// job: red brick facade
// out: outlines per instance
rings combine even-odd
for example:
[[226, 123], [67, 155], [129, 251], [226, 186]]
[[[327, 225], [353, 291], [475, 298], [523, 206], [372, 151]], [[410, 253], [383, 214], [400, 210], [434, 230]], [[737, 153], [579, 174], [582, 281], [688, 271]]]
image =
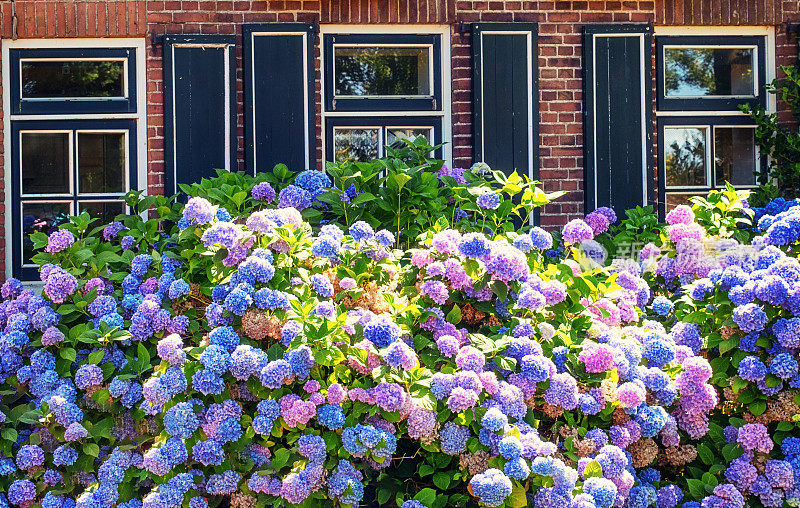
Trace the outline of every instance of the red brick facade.
[[[658, 25], [744, 25], [775, 26], [777, 66], [797, 61], [797, 38], [787, 32], [787, 22], [800, 22], [800, 2], [794, 0], [423, 0], [99, 0], [0, 0], [0, 38], [104, 37], [147, 37], [147, 102], [148, 188], [151, 193], [161, 193], [164, 186], [162, 46], [153, 43], [153, 35], [165, 33], [242, 34], [242, 23], [292, 21], [346, 24], [434, 24], [451, 26], [452, 132], [453, 164], [466, 165], [472, 164], [471, 97], [471, 35], [459, 32], [458, 24], [479, 21], [522, 21], [539, 23], [539, 116], [540, 176], [546, 190], [566, 190], [568, 194], [546, 208], [542, 222], [552, 225], [564, 223], [568, 218], [583, 212], [581, 31], [583, 23], [642, 22]], [[238, 161], [244, 166], [241, 44], [237, 45]], [[319, 58], [316, 65], [317, 138], [321, 137]], [[791, 112], [781, 111], [782, 119], [791, 122]], [[4, 167], [2, 147], [0, 143], [0, 169]], [[0, 207], [0, 221], [5, 221], [5, 209]], [[0, 250], [5, 245], [0, 237]]]

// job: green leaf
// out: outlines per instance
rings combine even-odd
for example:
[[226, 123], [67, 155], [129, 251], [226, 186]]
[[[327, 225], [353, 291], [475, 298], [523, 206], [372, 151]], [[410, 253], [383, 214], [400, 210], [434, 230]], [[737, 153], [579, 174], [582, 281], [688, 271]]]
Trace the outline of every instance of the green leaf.
[[382, 506], [386, 504], [390, 498], [392, 493], [393, 492], [389, 489], [387, 488], [383, 488], [378, 491], [378, 504]]
[[729, 443], [722, 447], [722, 454], [728, 464], [733, 460], [741, 455], [744, 451], [735, 443]]
[[105, 351], [103, 350], [98, 350], [89, 354], [86, 360], [87, 363], [97, 365], [103, 359], [105, 355]]
[[138, 363], [138, 372], [142, 372], [146, 370], [150, 367], [150, 362], [151, 358], [149, 353], [147, 349], [143, 343], [139, 342], [137, 347]]
[[15, 429], [11, 428], [6, 428], [4, 429], [3, 429], [1, 434], [3, 438], [13, 443], [15, 443], [17, 439], [18, 435], [17, 431]]
[[275, 453], [273, 458], [270, 463], [270, 466], [272, 469], [279, 470], [287, 463], [290, 455], [290, 451], [285, 448], [279, 448]]
[[511, 371], [515, 370], [516, 364], [516, 359], [504, 356], [495, 356], [494, 360], [497, 365], [502, 369]]
[[461, 311], [458, 305], [454, 304], [453, 307], [446, 317], [446, 321], [450, 323], [455, 325], [460, 323], [462, 316]]
[[419, 468], [418, 473], [420, 477], [429, 476], [427, 475], [433, 474], [434, 470], [433, 466], [432, 466], [428, 464], [422, 464]]
[[97, 444], [93, 443], [89, 443], [83, 446], [83, 450], [87, 455], [98, 458], [99, 454], [99, 447]]
[[431, 488], [425, 488], [416, 494], [413, 499], [421, 502], [423, 505], [428, 506], [432, 505], [436, 498], [436, 491]]
[[689, 491], [693, 498], [700, 500], [706, 497], [705, 487], [703, 482], [698, 479], [688, 479], [687, 482], [689, 489]]
[[433, 475], [433, 482], [439, 489], [443, 490], [447, 490], [450, 484], [451, 478], [451, 473], [447, 472], [438, 472]]
[[697, 448], [698, 455], [705, 464], [710, 466], [710, 465], [714, 464], [714, 455], [710, 448], [704, 444], [700, 444]]
[[506, 300], [508, 293], [508, 286], [503, 282], [499, 280], [494, 280], [489, 283], [489, 285], [494, 294], [501, 300]]
[[527, 499], [526, 492], [525, 488], [521, 485], [515, 482], [513, 490], [509, 500], [507, 500], [508, 505], [512, 508], [521, 508], [529, 506]]
[[767, 406], [765, 400], [756, 400], [749, 405], [749, 410], [753, 415], [758, 416], [765, 412]]
[[60, 351], [60, 357], [72, 362], [74, 362], [76, 358], [76, 353], [75, 349], [71, 348], [65, 348]]
[[602, 467], [597, 460], [593, 460], [587, 464], [584, 473], [584, 478], [595, 477], [603, 477], [603, 471]]

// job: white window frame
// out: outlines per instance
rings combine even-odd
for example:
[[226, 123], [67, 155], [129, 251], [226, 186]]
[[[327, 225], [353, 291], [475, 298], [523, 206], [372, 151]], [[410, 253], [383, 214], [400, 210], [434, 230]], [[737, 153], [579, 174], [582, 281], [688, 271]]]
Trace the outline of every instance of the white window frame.
[[[763, 57], [766, 71], [766, 83], [772, 82], [776, 77], [776, 65], [775, 28], [762, 26], [655, 26], [654, 31], [654, 37], [665, 36], [707, 36], [711, 37], [726, 36], [764, 36], [766, 41], [765, 46], [766, 53]], [[656, 117], [679, 116], [683, 117], [690, 116], [746, 116], [740, 111], [660, 111], [656, 108]], [[772, 94], [767, 94], [767, 112], [776, 112], [776, 97]], [[754, 81], [758, 81], [757, 76]], [[704, 96], [700, 98], [710, 98]]]
[[[326, 137], [326, 123], [328, 118], [341, 117], [440, 117], [442, 122], [442, 141], [452, 141], [451, 88], [451, 27], [447, 25], [364, 25], [320, 24], [320, 42], [325, 35], [340, 34], [410, 35], [432, 34], [440, 37], [441, 57], [441, 109], [436, 111], [326, 111], [325, 86], [321, 87], [321, 141], [322, 158], [325, 163], [327, 142]], [[325, 78], [325, 65], [324, 44], [320, 44], [319, 62], [321, 79], [324, 84]], [[448, 142], [443, 147], [443, 158], [448, 165], [452, 166], [452, 142]], [[404, 45], [387, 43], [386, 46], [395, 47]], [[432, 74], [434, 67], [431, 59], [429, 67]], [[382, 99], [393, 96], [373, 96]], [[433, 85], [433, 76], [430, 76], [431, 87]], [[431, 49], [429, 59], [434, 57]], [[425, 96], [401, 96], [405, 97], [427, 97]], [[356, 96], [367, 99], [371, 96]], [[419, 47], [419, 43], [409, 45]], [[383, 153], [383, 146], [378, 153]], [[431, 88], [432, 95], [436, 92]]]
[[[5, 180], [4, 193], [7, 206], [15, 206], [12, 200], [11, 177], [11, 122], [22, 120], [97, 120], [132, 119], [136, 121], [136, 142], [137, 168], [129, 168], [125, 176], [128, 189], [130, 171], [135, 170], [137, 175], [137, 188], [132, 190], [143, 191], [146, 195], [148, 190], [147, 169], [148, 164], [147, 149], [147, 93], [146, 38], [65, 38], [63, 39], [25, 39], [0, 41], [2, 56], [3, 109], [7, 113], [3, 119], [3, 130], [6, 134], [3, 139]], [[15, 49], [55, 49], [110, 48], [136, 48], [136, 113], [44, 114], [25, 114], [11, 115], [10, 92], [10, 50]], [[7, 279], [13, 275], [13, 225], [11, 220], [5, 220], [5, 273]], [[127, 98], [127, 66], [126, 62], [125, 83], [125, 93]], [[30, 196], [21, 197], [19, 201], [19, 207]], [[54, 197], [54, 202], [59, 200]]]
[[[760, 93], [766, 94], [766, 110], [771, 113], [776, 111], [776, 96], [761, 90], [765, 84], [773, 81], [776, 77], [776, 64], [775, 31], [774, 27], [753, 26], [731, 26], [703, 27], [695, 26], [673, 27], [656, 26], [654, 30], [654, 37], [664, 36], [723, 37], [765, 37], [764, 55], [760, 55], [757, 47], [746, 44], [739, 45], [733, 44], [698, 46], [694, 45], [688, 46], [680, 44], [667, 45], [663, 48], [674, 47], [754, 48], [753, 62], [754, 68], [754, 96], [701, 96], [691, 97], [687, 96], [673, 97], [680, 100], [726, 98], [746, 98], [756, 96]], [[702, 188], [698, 186], [667, 186], [666, 181], [660, 183], [658, 200], [660, 210], [665, 212], [667, 195], [677, 193], [691, 193], [695, 195], [707, 192], [707, 189], [719, 189], [720, 185], [716, 181], [716, 171], [715, 162], [712, 158], [715, 129], [728, 127], [735, 128], [747, 128], [752, 126], [721, 122], [712, 124], [705, 123], [702, 118], [720, 118], [725, 117], [733, 119], [747, 118], [746, 114], [738, 110], [694, 110], [663, 111], [656, 108], [656, 119], [669, 117], [686, 119], [684, 123], [663, 125], [663, 129], [672, 128], [699, 128], [705, 130], [706, 142], [706, 170], [707, 186]], [[665, 160], [658, 157], [656, 171], [660, 178], [666, 180]], [[766, 78], [766, 83], [759, 83], [759, 58], [763, 58]], [[756, 172], [761, 169], [761, 157], [759, 149], [755, 145]], [[666, 149], [660, 136], [661, 129], [659, 127], [658, 152], [663, 153]], [[757, 185], [734, 185], [739, 189], [749, 189], [758, 186]], [[691, 117], [700, 117], [693, 121]], [[655, 76], [659, 81], [662, 76]]]

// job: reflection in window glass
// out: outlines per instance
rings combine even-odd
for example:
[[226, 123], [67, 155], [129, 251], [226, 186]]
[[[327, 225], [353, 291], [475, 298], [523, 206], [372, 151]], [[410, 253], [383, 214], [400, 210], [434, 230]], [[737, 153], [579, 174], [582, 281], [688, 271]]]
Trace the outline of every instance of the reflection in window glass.
[[70, 163], [69, 133], [64, 132], [50, 133], [26, 132], [21, 134], [21, 160], [22, 194], [52, 194], [67, 193], [71, 192], [69, 179]]
[[125, 135], [121, 133], [78, 133], [78, 169], [79, 193], [103, 193], [122, 192], [124, 184], [125, 156]]
[[666, 195], [666, 211], [667, 213], [674, 208], [679, 205], [684, 204], [691, 205], [689, 198], [699, 195], [703, 195], [697, 193], [675, 192], [667, 192]]
[[388, 127], [386, 134], [386, 144], [393, 149], [397, 149], [405, 147], [407, 145], [402, 140], [407, 140], [412, 142], [419, 136], [424, 137], [430, 145], [432, 143], [431, 128], [394, 128]]
[[706, 176], [706, 130], [702, 128], [664, 128], [664, 149], [665, 177], [666, 186], [688, 186], [707, 185]]
[[665, 48], [664, 53], [665, 64], [664, 69], [665, 91], [667, 97], [739, 96], [754, 96], [754, 48], [683, 48]]
[[734, 185], [756, 185], [755, 173], [756, 169], [756, 152], [754, 140], [754, 128], [716, 127], [714, 131], [714, 146], [716, 185], [723, 186], [726, 181]]
[[33, 244], [30, 238], [30, 234], [37, 232], [43, 232], [49, 235], [52, 232], [61, 224], [65, 222], [70, 214], [71, 203], [67, 202], [61, 202], [57, 203], [22, 203], [22, 240], [23, 246], [22, 250], [23, 264], [30, 264], [31, 257], [35, 254]]
[[429, 76], [429, 47], [334, 47], [335, 94], [347, 96], [426, 96], [431, 94], [431, 86]]
[[379, 129], [347, 128], [336, 128], [334, 131], [334, 158], [336, 162], [365, 162], [379, 157]]
[[78, 203], [78, 213], [87, 212], [94, 218], [98, 218], [100, 222], [95, 222], [94, 225], [109, 223], [113, 221], [117, 215], [123, 213], [125, 204], [119, 201], [106, 202], [84, 201]]
[[124, 82], [124, 61], [56, 61], [36, 60], [28, 61], [22, 60], [21, 65], [22, 91], [22, 99], [57, 98], [102, 98], [125, 97]]

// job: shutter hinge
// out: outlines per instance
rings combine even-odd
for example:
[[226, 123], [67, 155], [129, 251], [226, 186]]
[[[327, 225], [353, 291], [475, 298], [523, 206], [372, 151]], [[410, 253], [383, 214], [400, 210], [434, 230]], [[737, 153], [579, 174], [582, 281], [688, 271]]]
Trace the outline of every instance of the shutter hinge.
[[335, 110], [336, 108], [336, 104], [337, 100], [335, 99], [333, 99], [332, 102], [332, 109]]
[[437, 108], [437, 103], [436, 99], [434, 99], [432, 100], [433, 110], [436, 110]]

